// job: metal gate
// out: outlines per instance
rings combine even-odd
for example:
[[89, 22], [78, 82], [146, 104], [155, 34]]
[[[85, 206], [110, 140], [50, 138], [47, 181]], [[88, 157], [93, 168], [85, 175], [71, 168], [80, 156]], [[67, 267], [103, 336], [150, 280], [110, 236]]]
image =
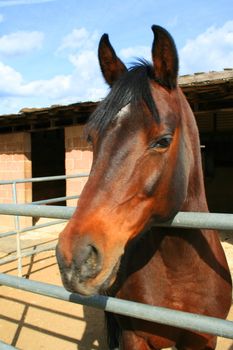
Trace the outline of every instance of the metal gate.
[[[5, 274], [0, 274], [0, 283], [4, 285], [63, 300], [93, 307], [123, 315], [139, 318], [150, 321], [196, 331], [206, 333], [210, 333], [215, 335], [233, 339], [233, 322], [206, 316], [142, 304], [110, 297], [103, 296], [83, 297], [77, 294], [68, 292], [62, 287], [39, 282], [30, 281], [23, 278], [16, 277]], [[187, 213], [189, 212], [180, 212], [173, 219], [166, 223], [161, 224], [160, 226], [166, 226], [188, 228], [197, 228], [229, 230], [233, 230], [233, 214]], [[0, 214], [31, 216], [35, 216], [64, 219], [69, 219], [74, 211], [74, 207], [60, 207], [36, 205], [14, 204], [0, 204]], [[12, 346], [0, 342], [0, 349], [12, 349]]]

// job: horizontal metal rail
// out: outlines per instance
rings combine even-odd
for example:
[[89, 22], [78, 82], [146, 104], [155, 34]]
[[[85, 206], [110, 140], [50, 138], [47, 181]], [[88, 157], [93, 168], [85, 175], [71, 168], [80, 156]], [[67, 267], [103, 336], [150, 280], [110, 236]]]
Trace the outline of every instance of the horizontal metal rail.
[[[31, 255], [37, 254], [41, 252], [50, 251], [55, 251], [56, 245], [57, 245], [57, 241], [54, 243], [44, 243], [39, 246], [38, 246], [31, 248], [26, 248], [21, 254], [22, 259], [24, 257], [33, 256]], [[0, 266], [13, 261], [17, 260], [17, 255], [16, 255], [10, 254], [12, 255], [9, 255], [0, 259]]]
[[[71, 179], [78, 178], [88, 177], [90, 173], [86, 172], [82, 173], [70, 175], [66, 175], [52, 176], [32, 178], [20, 179], [16, 179], [0, 181], [0, 185], [11, 185], [12, 189], [12, 199], [14, 204], [18, 204], [17, 193], [17, 185], [24, 183], [31, 183], [40, 182], [55, 181]], [[20, 233], [21, 233], [19, 217], [18, 215], [14, 215], [15, 231], [7, 233], [4, 232], [4, 237], [15, 235], [16, 237], [17, 261], [18, 259], [18, 275], [22, 277], [22, 260], [23, 254], [22, 256], [21, 242]], [[71, 196], [65, 196], [57, 198], [53, 198], [45, 199], [31, 203], [29, 204], [49, 204], [56, 203], [73, 199], [77, 199], [81, 196], [75, 195]], [[3, 237], [3, 235], [0, 235], [0, 238]]]
[[39, 177], [22, 179], [6, 180], [4, 180], [0, 181], [0, 185], [4, 185], [18, 183], [38, 182], [43, 182], [61, 180], [73, 178], [77, 178], [88, 177], [89, 175], [89, 173], [79, 173], [81, 174], [65, 175], [54, 176], [44, 177]]
[[35, 293], [50, 297], [84, 305], [93, 307], [122, 315], [138, 318], [145, 320], [159, 323], [204, 333], [208, 333], [227, 338], [233, 338], [233, 322], [207, 316], [199, 315], [181, 311], [173, 310], [166, 308], [148, 305], [119, 299], [111, 297], [101, 296], [85, 297], [75, 293], [71, 293], [67, 291], [62, 287], [49, 284], [29, 280], [5, 274], [0, 274], [0, 283], [7, 286]]
[[[213, 229], [229, 230], [233, 230], [233, 214], [210, 213], [188, 212], [178, 212], [172, 220], [162, 223], [156, 223], [155, 227], [156, 226], [171, 227], [192, 228]], [[0, 214], [10, 215], [25, 216], [36, 216], [50, 218], [70, 219], [75, 210], [75, 207], [48, 206], [38, 205], [16, 204], [0, 204]]]
[[52, 222], [48, 222], [41, 224], [39, 224], [31, 226], [26, 227], [21, 229], [17, 231], [10, 231], [2, 233], [0, 233], [0, 239], [3, 238], [15, 235], [17, 232], [22, 233], [24, 233], [30, 231], [36, 230], [50, 226], [52, 226], [60, 224], [65, 222], [68, 220], [64, 220], [60, 219], [62, 220], [57, 220]]
[[0, 204], [0, 214], [9, 215], [25, 216], [40, 217], [62, 219], [69, 219], [72, 215], [74, 212], [75, 208], [73, 207], [51, 206], [37, 205], [29, 204]]
[[[12, 186], [13, 202], [14, 204], [18, 204], [17, 201], [17, 192], [16, 185], [20, 183], [37, 182], [43, 182], [61, 180], [67, 179], [78, 178], [88, 177], [90, 173], [80, 173], [78, 174], [65, 175], [53, 176], [44, 177], [28, 178], [24, 179], [4, 180], [0, 181], [0, 185], [7, 185], [11, 184], [13, 187]], [[72, 196], [68, 196], [53, 198], [43, 200], [35, 201], [28, 204], [50, 204], [73, 199], [77, 199], [81, 196], [79, 195], [74, 195]], [[17, 234], [19, 230], [15, 231], [13, 231], [4, 233], [5, 237]], [[17, 218], [17, 215], [15, 215], [15, 218]], [[2, 234], [0, 238], [4, 236]], [[20, 232], [24, 232], [22, 231], [20, 230]]]
[[0, 350], [15, 350], [18, 349], [14, 347], [1, 341], [0, 342]]
[[35, 201], [30, 204], [48, 204], [53, 203], [60, 202], [73, 199], [77, 199], [80, 198], [80, 195], [75, 195], [71, 196], [67, 196], [54, 198], [43, 200]]

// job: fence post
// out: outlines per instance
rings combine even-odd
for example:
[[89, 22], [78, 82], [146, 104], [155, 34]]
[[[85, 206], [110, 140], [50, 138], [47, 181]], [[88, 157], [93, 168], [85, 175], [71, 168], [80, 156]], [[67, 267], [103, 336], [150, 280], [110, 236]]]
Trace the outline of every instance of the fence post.
[[[14, 216], [14, 220], [16, 233], [16, 243], [17, 259], [18, 273], [18, 277], [22, 277], [22, 254], [21, 250], [20, 231], [20, 220], [18, 215]], [[17, 204], [17, 186], [16, 188], [17, 182], [15, 181], [13, 181], [12, 186], [12, 190], [13, 200], [14, 204]]]

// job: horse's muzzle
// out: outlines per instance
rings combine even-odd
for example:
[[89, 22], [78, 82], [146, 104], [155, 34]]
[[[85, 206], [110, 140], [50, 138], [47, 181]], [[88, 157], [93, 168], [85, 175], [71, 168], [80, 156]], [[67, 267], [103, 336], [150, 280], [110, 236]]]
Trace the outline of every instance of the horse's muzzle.
[[102, 260], [101, 255], [97, 248], [93, 245], [87, 244], [73, 254], [71, 262], [67, 262], [65, 257], [60, 250], [58, 245], [56, 249], [56, 254], [57, 260], [61, 275], [63, 284], [66, 289], [73, 292], [77, 292], [85, 295], [96, 294], [96, 288], [90, 288], [86, 287], [90, 281], [94, 279], [98, 274], [101, 270], [102, 266]]

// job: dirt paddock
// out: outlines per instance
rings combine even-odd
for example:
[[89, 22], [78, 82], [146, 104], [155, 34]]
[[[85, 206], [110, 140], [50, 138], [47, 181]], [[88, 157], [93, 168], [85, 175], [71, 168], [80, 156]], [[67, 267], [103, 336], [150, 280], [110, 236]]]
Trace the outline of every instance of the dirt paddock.
[[[0, 286], [0, 340], [12, 345], [19, 349], [26, 350], [55, 350], [107, 350], [105, 339], [105, 329], [103, 312], [95, 309], [35, 294], [18, 290], [4, 286]], [[34, 256], [23, 259], [23, 275], [32, 280], [58, 285], [62, 285], [54, 253], [53, 251], [38, 254]], [[233, 235], [223, 234], [222, 236], [223, 244], [232, 271], [233, 273]], [[233, 340], [219, 338], [217, 350], [233, 350]], [[0, 272], [17, 275], [16, 261], [4, 265], [0, 267]], [[32, 238], [33, 236], [33, 244], [38, 244], [40, 232], [34, 233], [30, 237], [28, 233], [22, 240], [24, 246], [32, 245]], [[0, 256], [8, 254], [13, 241], [0, 241]], [[46, 236], [48, 241], [51, 241], [57, 233], [49, 231]], [[233, 321], [233, 306], [228, 318]]]

